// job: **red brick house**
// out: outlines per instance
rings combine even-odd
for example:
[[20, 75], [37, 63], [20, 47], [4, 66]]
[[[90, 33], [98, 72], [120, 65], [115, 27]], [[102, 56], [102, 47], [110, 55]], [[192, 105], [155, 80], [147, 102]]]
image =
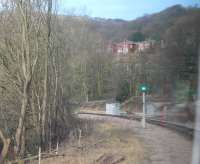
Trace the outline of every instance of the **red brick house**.
[[131, 41], [125, 40], [122, 42], [118, 43], [114, 43], [109, 46], [109, 47], [112, 52], [113, 53], [122, 54], [126, 54], [132, 52], [134, 52], [137, 48], [137, 44]]
[[109, 46], [109, 51], [115, 54], [123, 54], [125, 55], [132, 52], [139, 51], [145, 51], [147, 49], [151, 48], [153, 46], [154, 42], [155, 41], [151, 41], [135, 42], [127, 40], [122, 41], [124, 42], [116, 43], [110, 43]]

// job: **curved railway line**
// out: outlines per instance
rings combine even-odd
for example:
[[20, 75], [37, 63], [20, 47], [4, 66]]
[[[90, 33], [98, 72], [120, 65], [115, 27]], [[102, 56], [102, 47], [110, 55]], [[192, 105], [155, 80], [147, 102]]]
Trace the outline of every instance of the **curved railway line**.
[[[193, 135], [196, 130], [194, 128], [186, 126], [184, 124], [173, 122], [161, 120], [157, 119], [153, 117], [147, 117], [146, 120], [146, 122], [152, 124], [164, 127], [178, 132], [182, 134], [190, 137], [193, 138]], [[123, 119], [134, 120], [141, 121], [142, 117], [138, 116], [131, 115], [125, 114], [127, 115], [115, 115], [99, 113], [82, 112], [78, 112], [77, 114], [83, 114], [100, 116], [115, 117], [121, 118]]]
[[133, 132], [133, 137], [138, 138], [142, 142], [144, 153], [144, 159], [143, 164], [187, 164], [191, 163], [193, 139], [193, 135], [194, 129], [184, 126], [184, 125], [171, 122], [162, 121], [156, 118], [146, 118], [147, 124], [146, 128], [142, 128], [140, 121], [142, 117], [127, 115], [121, 116], [111, 115], [99, 113], [91, 113], [82, 111], [76, 114], [78, 117], [84, 119], [100, 121], [111, 122], [123, 131], [123, 129], [127, 129]]
[[[94, 119], [106, 117], [111, 118], [106, 120], [112, 121], [116, 124], [121, 128], [134, 129], [134, 133], [135, 133], [137, 137], [141, 138], [145, 145], [146, 145], [145, 150], [146, 150], [145, 155], [144, 164], [184, 164], [189, 164], [190, 159], [191, 157], [192, 143], [191, 139], [193, 138], [194, 129], [174, 122], [163, 121], [152, 117], [147, 117], [146, 120], [149, 124], [146, 129], [143, 130], [142, 125], [140, 126], [141, 117], [132, 115], [113, 115], [101, 113], [77, 112], [74, 116], [80, 116], [82, 115], [84, 119], [89, 117], [89, 119]], [[42, 158], [45, 162], [45, 158], [50, 159], [61, 159], [63, 160], [68, 157], [67, 155], [62, 152], [56, 153], [50, 153], [52, 154], [46, 153], [48, 154], [42, 153]], [[25, 162], [33, 161], [37, 163], [38, 155], [27, 158], [21, 160]], [[9, 163], [14, 163], [17, 161], [13, 161]], [[120, 119], [126, 119], [124, 121]], [[159, 126], [153, 126], [157, 124]], [[131, 121], [136, 121], [135, 123]], [[166, 130], [162, 128], [167, 128]], [[51, 158], [50, 157], [55, 157]]]

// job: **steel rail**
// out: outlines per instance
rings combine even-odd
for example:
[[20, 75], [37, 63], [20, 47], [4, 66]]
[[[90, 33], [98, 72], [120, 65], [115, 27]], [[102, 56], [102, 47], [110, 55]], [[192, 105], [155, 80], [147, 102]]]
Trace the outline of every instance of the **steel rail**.
[[[188, 136], [193, 137], [194, 131], [200, 131], [200, 130], [195, 130], [194, 128], [186, 126], [183, 124], [178, 123], [174, 122], [167, 121], [151, 118], [147, 117], [146, 120], [148, 123], [164, 127], [170, 129], [174, 130]], [[143, 118], [141, 116], [127, 115], [115, 115], [100, 113], [96, 113], [82, 112], [78, 112], [75, 114], [79, 115], [80, 114], [90, 115], [94, 115], [110, 117], [115, 117], [125, 119], [131, 120], [135, 120], [139, 121]]]

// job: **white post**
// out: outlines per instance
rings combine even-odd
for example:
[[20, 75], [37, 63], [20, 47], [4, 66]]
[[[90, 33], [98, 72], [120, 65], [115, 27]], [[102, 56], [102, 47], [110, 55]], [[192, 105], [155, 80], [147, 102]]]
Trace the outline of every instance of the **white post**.
[[59, 145], [57, 140], [56, 151], [56, 156], [58, 153]]
[[38, 163], [41, 164], [41, 146], [39, 146], [38, 159]]
[[145, 128], [146, 121], [145, 118], [145, 106], [146, 108], [145, 99], [145, 92], [143, 92], [143, 109], [142, 122], [142, 127]]

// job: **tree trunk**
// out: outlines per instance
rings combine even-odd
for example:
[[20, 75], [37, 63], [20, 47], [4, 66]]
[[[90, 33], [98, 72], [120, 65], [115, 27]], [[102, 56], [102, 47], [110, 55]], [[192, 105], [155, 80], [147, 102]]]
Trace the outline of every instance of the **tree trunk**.
[[44, 143], [45, 139], [45, 127], [46, 113], [47, 97], [47, 86], [48, 70], [48, 60], [47, 62], [48, 58], [46, 54], [45, 61], [45, 68], [44, 83], [44, 91], [43, 89], [44, 93], [43, 97], [42, 110], [42, 115], [41, 122], [42, 126], [41, 124], [42, 128], [42, 143]]
[[0, 139], [1, 139], [3, 143], [3, 147], [2, 151], [0, 155], [0, 163], [3, 163], [5, 158], [7, 155], [10, 143], [11, 140], [10, 139], [6, 139], [4, 136], [2, 131], [0, 129]]
[[23, 157], [25, 153], [25, 143], [26, 145], [25, 140], [25, 134], [26, 130], [25, 132], [25, 126], [23, 126], [23, 129], [21, 139], [21, 145], [20, 152], [19, 153], [21, 157]]
[[28, 104], [28, 96], [30, 81], [28, 82], [26, 82], [24, 88], [22, 102], [21, 112], [18, 125], [15, 136], [16, 140], [15, 150], [15, 154], [18, 154], [20, 151], [21, 147], [22, 135], [24, 126], [24, 122], [26, 113], [26, 111]]
[[45, 130], [46, 114], [47, 98], [47, 90], [48, 74], [48, 58], [50, 55], [50, 45], [51, 29], [51, 20], [52, 4], [52, 0], [48, 0], [48, 5], [47, 22], [47, 51], [45, 57], [45, 65], [44, 82], [44, 93], [42, 107], [42, 121], [41, 119], [42, 125], [42, 142], [44, 145], [45, 137]]
[[[21, 112], [19, 120], [18, 125], [15, 136], [16, 141], [15, 150], [16, 155], [20, 155], [18, 154], [21, 153], [22, 143], [22, 140], [24, 136], [25, 132], [24, 122], [25, 120], [26, 112], [29, 101], [29, 94], [30, 86], [32, 78], [32, 71], [31, 64], [30, 49], [29, 30], [29, 25], [27, 13], [26, 9], [28, 8], [28, 4], [30, 7], [30, 4], [25, 2], [25, 0], [23, 1], [17, 1], [17, 4], [19, 12], [19, 16], [21, 20], [21, 27], [22, 31], [21, 36], [21, 57], [22, 61], [21, 65], [22, 73], [23, 71], [24, 82], [22, 82], [23, 89], [22, 96]], [[25, 138], [23, 141], [24, 142], [25, 142]], [[24, 143], [22, 144], [24, 145], [26, 144]], [[24, 155], [22, 154], [21, 154], [22, 156]]]

